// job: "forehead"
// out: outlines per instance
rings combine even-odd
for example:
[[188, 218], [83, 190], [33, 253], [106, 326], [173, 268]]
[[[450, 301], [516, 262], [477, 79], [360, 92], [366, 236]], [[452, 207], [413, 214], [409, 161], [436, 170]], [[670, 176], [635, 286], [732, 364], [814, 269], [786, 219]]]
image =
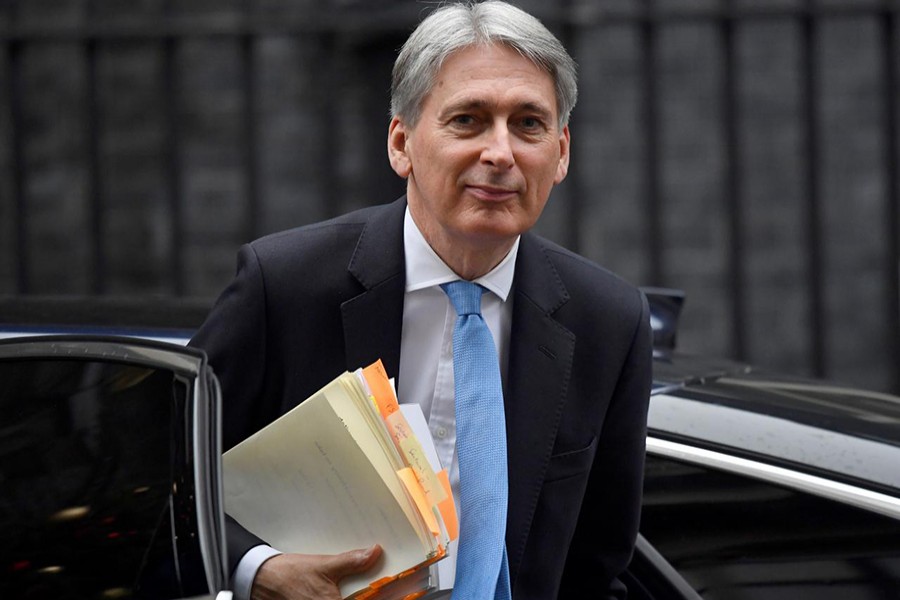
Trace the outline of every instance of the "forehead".
[[431, 108], [439, 110], [444, 105], [462, 103], [487, 104], [524, 104], [541, 106], [556, 115], [557, 110], [555, 82], [548, 72], [510, 47], [499, 44], [469, 46], [450, 55], [444, 62], [437, 74], [431, 90], [425, 99], [425, 107], [431, 104]]

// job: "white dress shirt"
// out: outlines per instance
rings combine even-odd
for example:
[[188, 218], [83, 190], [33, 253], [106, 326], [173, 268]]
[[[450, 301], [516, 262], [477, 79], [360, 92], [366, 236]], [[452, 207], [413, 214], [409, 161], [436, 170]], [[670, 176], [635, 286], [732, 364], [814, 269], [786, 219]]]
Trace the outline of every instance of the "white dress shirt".
[[[429, 425], [442, 466], [447, 467], [451, 486], [459, 517], [459, 472], [456, 454], [456, 441], [452, 341], [456, 313], [440, 284], [461, 279], [440, 258], [429, 245], [416, 225], [407, 208], [404, 223], [404, 248], [406, 264], [406, 283], [404, 299], [399, 377], [397, 378], [400, 403], [419, 403]], [[516, 237], [513, 247], [504, 259], [490, 272], [474, 281], [489, 290], [482, 297], [482, 314], [492, 334], [497, 350], [505, 390], [512, 311], [511, 291], [519, 242]], [[264, 561], [281, 552], [263, 544], [253, 548], [242, 558], [234, 572], [232, 584], [235, 600], [248, 600], [255, 574]], [[450, 556], [438, 562], [438, 575], [441, 590], [451, 588], [455, 579], [456, 541], [450, 545]]]
[[[404, 247], [406, 262], [406, 274], [398, 387], [400, 402], [420, 404], [432, 434], [441, 464], [447, 468], [459, 515], [459, 472], [456, 454], [456, 437], [452, 345], [452, 335], [457, 314], [439, 285], [461, 279], [438, 256], [429, 245], [415, 224], [407, 208], [404, 225]], [[474, 281], [490, 291], [482, 296], [482, 315], [491, 331], [497, 349], [502, 379], [505, 387], [512, 312], [511, 290], [519, 241], [517, 237], [511, 250], [498, 266]], [[456, 543], [450, 545], [450, 556], [438, 562], [440, 589], [452, 588], [455, 574]]]

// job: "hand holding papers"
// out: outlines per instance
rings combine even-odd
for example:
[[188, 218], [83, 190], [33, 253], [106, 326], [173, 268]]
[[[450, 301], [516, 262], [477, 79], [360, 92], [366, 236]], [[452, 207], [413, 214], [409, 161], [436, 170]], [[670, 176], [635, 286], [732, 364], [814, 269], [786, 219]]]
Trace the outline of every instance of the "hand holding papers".
[[398, 406], [395, 394], [380, 362], [365, 369], [343, 374], [287, 414], [224, 454], [225, 511], [250, 531], [282, 551], [309, 554], [333, 554], [378, 543], [384, 548], [383, 558], [370, 573], [348, 577], [340, 582], [341, 594], [347, 598], [400, 598], [432, 586], [429, 566], [446, 554], [447, 543], [457, 535], [458, 525], [445, 469], [436, 474]]

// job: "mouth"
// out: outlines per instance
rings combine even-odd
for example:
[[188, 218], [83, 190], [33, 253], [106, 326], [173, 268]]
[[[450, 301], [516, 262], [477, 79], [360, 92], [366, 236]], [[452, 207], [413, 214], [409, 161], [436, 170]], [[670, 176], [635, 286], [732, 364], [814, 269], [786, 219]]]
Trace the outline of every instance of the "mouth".
[[518, 195], [518, 190], [514, 188], [510, 188], [487, 185], [467, 185], [466, 190], [471, 194], [477, 198], [484, 201], [495, 202], [505, 201]]

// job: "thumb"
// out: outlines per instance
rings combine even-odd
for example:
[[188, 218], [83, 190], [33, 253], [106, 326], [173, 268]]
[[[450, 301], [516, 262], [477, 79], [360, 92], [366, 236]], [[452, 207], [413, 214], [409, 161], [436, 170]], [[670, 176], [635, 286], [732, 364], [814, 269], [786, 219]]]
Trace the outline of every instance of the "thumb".
[[330, 579], [335, 582], [349, 575], [360, 573], [370, 569], [381, 556], [383, 551], [380, 545], [375, 544], [369, 548], [353, 550], [332, 556], [322, 568], [322, 573]]

